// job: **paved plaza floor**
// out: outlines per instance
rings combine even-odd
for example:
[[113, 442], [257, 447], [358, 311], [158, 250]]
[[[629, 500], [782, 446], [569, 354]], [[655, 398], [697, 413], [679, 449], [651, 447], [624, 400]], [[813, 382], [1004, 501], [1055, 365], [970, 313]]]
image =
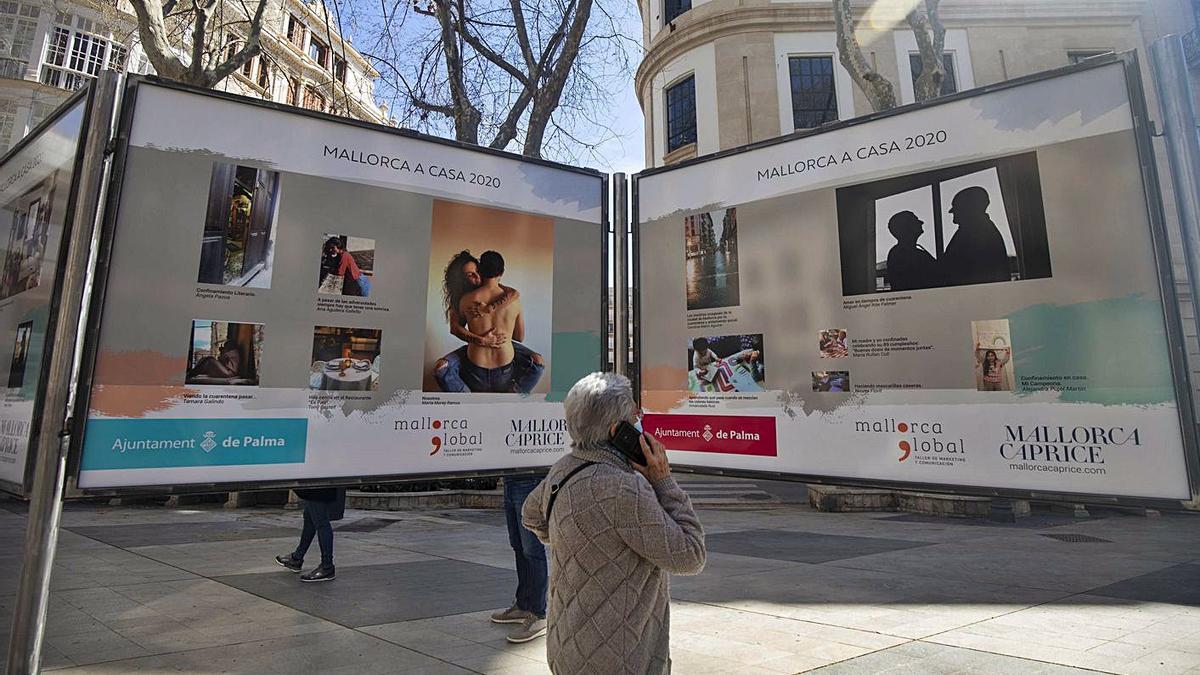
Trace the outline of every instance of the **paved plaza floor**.
[[[890, 513], [821, 514], [797, 503], [700, 509], [710, 555], [703, 575], [672, 579], [672, 653], [675, 673], [921, 672], [938, 673], [1200, 673], [1200, 515], [1173, 514], [1151, 517], [1093, 510], [1089, 519], [1040, 512], [1014, 525]], [[546, 673], [544, 639], [518, 646], [505, 643], [506, 627], [489, 624], [487, 614], [510, 603], [516, 580], [502, 512], [474, 510], [399, 513], [352, 511], [336, 527], [337, 581], [304, 585], [271, 560], [294, 546], [302, 516], [295, 510], [79, 506], [67, 507], [55, 568], [44, 667], [67, 673], [184, 672], [209, 673]], [[24, 505], [0, 500], [0, 636], [8, 635], [24, 531]]]

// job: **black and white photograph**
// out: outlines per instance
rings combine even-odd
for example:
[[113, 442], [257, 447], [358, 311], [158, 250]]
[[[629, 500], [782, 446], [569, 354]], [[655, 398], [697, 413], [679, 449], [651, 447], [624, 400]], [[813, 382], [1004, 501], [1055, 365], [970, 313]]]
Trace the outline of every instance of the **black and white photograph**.
[[695, 310], [734, 307], [740, 305], [738, 263], [737, 208], [720, 210], [689, 215], [684, 218], [686, 265], [687, 310]]
[[1047, 278], [1052, 275], [1036, 152], [882, 180], [837, 190], [837, 209], [844, 295], [908, 291]]
[[280, 180], [279, 173], [248, 166], [219, 162], [213, 164], [200, 255], [197, 283], [254, 288], [270, 288], [273, 268], [274, 247]]
[[11, 220], [7, 245], [4, 251], [3, 267], [0, 271], [0, 300], [39, 287], [46, 250], [59, 171], [55, 172], [3, 207], [4, 216]]

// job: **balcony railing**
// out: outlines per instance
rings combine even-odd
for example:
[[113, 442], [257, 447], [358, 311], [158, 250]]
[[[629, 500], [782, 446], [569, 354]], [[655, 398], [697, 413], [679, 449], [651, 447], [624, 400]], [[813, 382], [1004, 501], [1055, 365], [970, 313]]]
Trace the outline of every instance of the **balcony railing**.
[[43, 65], [40, 80], [44, 84], [73, 91], [85, 86], [92, 78], [84, 74], [48, 65]]
[[7, 57], [2, 57], [0, 60], [0, 78], [9, 79], [24, 79], [28, 68], [28, 62], [24, 60]]

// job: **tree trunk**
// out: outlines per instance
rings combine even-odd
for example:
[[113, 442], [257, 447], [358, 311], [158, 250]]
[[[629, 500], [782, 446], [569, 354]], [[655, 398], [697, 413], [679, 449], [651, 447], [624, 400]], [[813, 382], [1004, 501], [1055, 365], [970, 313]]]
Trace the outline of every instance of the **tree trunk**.
[[874, 69], [866, 59], [855, 36], [850, 0], [833, 0], [833, 9], [839, 55], [839, 59], [859, 88], [867, 97], [874, 111], [890, 110], [898, 105], [893, 84]]
[[163, 7], [158, 0], [131, 0], [137, 19], [142, 48], [159, 76], [202, 88], [211, 88], [242, 67], [261, 51], [261, 33], [263, 16], [267, 0], [258, 0], [253, 16], [249, 18], [249, 28], [243, 46], [228, 58], [214, 66], [204, 62], [203, 54], [221, 36], [210, 33], [209, 20], [216, 4], [225, 0], [192, 0], [193, 19], [191, 64], [184, 64], [172, 47], [165, 21]]
[[940, 20], [938, 12], [939, 0], [924, 0], [925, 13], [915, 7], [907, 16], [907, 21], [915, 35], [922, 65], [921, 75], [916, 79], [914, 89], [915, 97], [918, 102], [927, 101], [941, 96], [945, 73], [943, 57], [944, 49], [945, 29]]
[[581, 42], [590, 17], [593, 0], [580, 0], [560, 54], [543, 85], [534, 98], [522, 154], [531, 157], [540, 158], [546, 130], [552, 115], [559, 105], [564, 88], [579, 51]]

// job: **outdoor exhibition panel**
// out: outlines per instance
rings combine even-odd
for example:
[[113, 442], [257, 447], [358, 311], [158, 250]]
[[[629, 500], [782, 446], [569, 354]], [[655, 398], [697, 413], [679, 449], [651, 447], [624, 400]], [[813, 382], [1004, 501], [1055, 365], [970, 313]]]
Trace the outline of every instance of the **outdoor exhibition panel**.
[[1148, 155], [1143, 102], [1135, 63], [1113, 58], [950, 98], [639, 176], [635, 185], [640, 393], [648, 429], [672, 449], [672, 461], [698, 468], [777, 473], [863, 482], [1023, 493], [1069, 493], [1145, 499], [1189, 499], [1190, 425], [1181, 357], [1179, 313], [1169, 284], [1161, 216]]
[[[49, 348], [61, 279], [60, 262], [63, 258], [74, 199], [91, 89], [87, 88], [71, 98], [0, 161], [0, 241], [6, 242], [0, 267], [0, 363], [8, 365], [2, 376], [7, 383], [0, 409], [0, 489], [24, 496], [28, 493], [32, 455], [30, 448], [37, 437], [46, 386], [44, 372], [49, 360]], [[62, 416], [51, 414], [52, 424]]]
[[86, 491], [143, 486], [286, 485], [310, 479], [360, 479], [518, 469], [548, 465], [568, 449], [561, 399], [578, 377], [603, 367], [602, 339], [605, 333], [606, 176], [285, 107], [134, 77], [124, 94], [117, 192], [107, 214], [95, 306], [100, 307], [89, 343], [90, 390], [78, 459], [78, 487]]

